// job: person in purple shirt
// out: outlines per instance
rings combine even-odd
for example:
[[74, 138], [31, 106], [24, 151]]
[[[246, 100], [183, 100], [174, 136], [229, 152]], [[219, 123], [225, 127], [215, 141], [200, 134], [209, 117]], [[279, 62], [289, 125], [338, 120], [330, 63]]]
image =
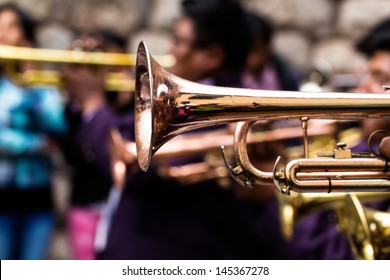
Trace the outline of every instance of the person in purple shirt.
[[272, 42], [274, 30], [272, 24], [267, 18], [260, 14], [251, 12], [248, 12], [246, 16], [251, 36], [251, 49], [246, 59], [246, 65], [245, 70], [242, 74], [242, 80], [244, 87], [253, 89], [272, 90], [285, 90], [294, 91], [298, 90], [299, 77], [299, 73], [278, 55], [275, 52], [272, 47]]
[[[105, 259], [274, 259], [279, 257], [278, 252], [279, 242], [282, 238], [278, 229], [277, 212], [269, 211], [268, 205], [260, 205], [239, 199], [231, 182], [231, 188], [222, 188], [214, 181], [207, 181], [190, 185], [184, 185], [175, 180], [161, 178], [157, 173], [158, 165], [153, 165], [147, 173], [138, 172], [129, 178], [117, 210], [113, 218], [106, 248], [101, 257]], [[182, 1], [183, 16], [175, 23], [170, 51], [177, 60], [171, 72], [185, 79], [210, 85], [243, 87], [240, 79], [246, 56], [250, 47], [250, 39], [245, 19], [245, 13], [236, 1], [208, 0], [204, 1]], [[174, 159], [176, 165], [180, 165], [198, 160], [191, 158], [182, 161]], [[274, 223], [265, 223], [273, 219]], [[202, 130], [205, 134], [208, 130]], [[269, 215], [275, 215], [274, 219]]]
[[[112, 98], [112, 92], [107, 93], [104, 86], [105, 73], [119, 69], [110, 69], [106, 66], [99, 67], [82, 65], [68, 65], [62, 70], [65, 89], [70, 98], [66, 108], [66, 115], [69, 125], [69, 131], [62, 140], [61, 145], [64, 156], [72, 169], [71, 178], [72, 189], [70, 199], [70, 206], [67, 216], [69, 237], [73, 259], [96, 259], [96, 254], [94, 245], [97, 225], [101, 216], [101, 212], [109, 195], [113, 182], [111, 170], [111, 158], [109, 150], [109, 137], [111, 130], [116, 129], [120, 131], [125, 139], [134, 138], [132, 129], [133, 115], [130, 111], [123, 111], [121, 107], [129, 105], [120, 103], [117, 98]], [[126, 40], [115, 39], [119, 36], [107, 31], [99, 31], [81, 37], [79, 41], [83, 49], [90, 51], [96, 50], [110, 52], [126, 51]], [[109, 93], [109, 98], [105, 95]]]
[[[305, 259], [354, 259], [355, 257], [352, 252], [346, 236], [337, 229], [337, 220], [333, 211], [327, 211], [313, 214], [299, 222], [295, 227], [294, 235], [291, 240], [291, 245], [295, 248], [290, 251], [294, 253], [290, 258]], [[371, 29], [358, 42], [356, 46], [358, 51], [366, 55], [368, 59], [368, 72], [366, 77], [355, 91], [367, 93], [386, 93], [382, 86], [390, 84], [390, 20], [387, 19], [380, 22]], [[389, 121], [385, 119], [367, 119], [362, 122], [362, 138], [359, 144], [350, 149], [355, 152], [369, 152], [367, 139], [370, 134], [378, 129], [389, 130]], [[383, 134], [377, 134], [381, 138], [373, 142], [373, 146], [375, 153], [379, 153], [378, 146], [382, 154], [388, 158], [388, 139], [384, 138], [380, 143]], [[373, 207], [379, 210], [383, 210], [387, 211], [390, 204], [388, 200], [374, 203]]]
[[[355, 92], [376, 93], [389, 93], [382, 87], [390, 84], [390, 68], [389, 64], [390, 54], [390, 34], [389, 30], [390, 26], [390, 19], [387, 19], [380, 22], [371, 29], [356, 45], [357, 50], [366, 56], [368, 60], [367, 67], [367, 74], [355, 91]], [[362, 131], [362, 138], [359, 144], [354, 149], [358, 151], [369, 151], [367, 141], [370, 134], [377, 130], [389, 130], [390, 126], [390, 122], [385, 119], [367, 119], [362, 121], [361, 125]], [[373, 143], [376, 153], [378, 153], [378, 147], [380, 139], [383, 137], [383, 134], [378, 134], [374, 139]]]
[[[366, 56], [368, 60], [367, 67], [368, 72], [365, 78], [356, 90], [356, 92], [379, 93], [388, 94], [388, 91], [382, 87], [390, 84], [390, 19], [388, 18], [381, 21], [374, 26], [367, 33], [356, 45], [357, 50]], [[389, 139], [386, 133], [377, 133], [372, 138], [371, 148], [369, 147], [368, 138], [374, 131], [381, 130], [390, 132], [390, 123], [388, 119], [366, 119], [362, 121], [362, 138], [359, 144], [351, 149], [354, 151], [363, 151], [367, 152], [371, 150], [378, 155], [382, 155], [389, 160], [388, 147]], [[382, 211], [388, 211], [390, 204], [390, 200], [380, 201], [372, 207]]]

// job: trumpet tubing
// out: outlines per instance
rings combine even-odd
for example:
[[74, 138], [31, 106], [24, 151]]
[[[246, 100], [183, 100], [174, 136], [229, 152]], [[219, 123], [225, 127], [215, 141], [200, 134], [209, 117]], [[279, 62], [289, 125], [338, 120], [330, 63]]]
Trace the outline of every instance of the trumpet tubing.
[[250, 162], [247, 151], [247, 146], [246, 137], [252, 122], [242, 122], [237, 124], [234, 139], [235, 156], [238, 167], [232, 168], [232, 174], [236, 181], [242, 185], [273, 183], [278, 191], [287, 194], [291, 191], [302, 193], [311, 193], [315, 192], [320, 193], [343, 192], [385, 192], [390, 190], [390, 184], [389, 177], [390, 173], [387, 169], [387, 161], [382, 158], [378, 158], [368, 154], [364, 154], [352, 153], [349, 149], [345, 149], [345, 144], [341, 143], [333, 152], [323, 153], [319, 153], [319, 158], [305, 158], [292, 160], [283, 167], [278, 166], [278, 159], [275, 165], [273, 172], [266, 172], [259, 170]]

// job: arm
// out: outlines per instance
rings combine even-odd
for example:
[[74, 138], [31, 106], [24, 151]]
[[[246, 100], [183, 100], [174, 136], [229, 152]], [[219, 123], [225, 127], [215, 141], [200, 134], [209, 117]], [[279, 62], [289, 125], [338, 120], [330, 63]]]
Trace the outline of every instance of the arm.
[[30, 152], [35, 152], [41, 150], [43, 151], [45, 148], [49, 146], [47, 139], [45, 136], [35, 133], [28, 132], [16, 129], [13, 129], [5, 127], [0, 127], [0, 150], [2, 154], [17, 155]]

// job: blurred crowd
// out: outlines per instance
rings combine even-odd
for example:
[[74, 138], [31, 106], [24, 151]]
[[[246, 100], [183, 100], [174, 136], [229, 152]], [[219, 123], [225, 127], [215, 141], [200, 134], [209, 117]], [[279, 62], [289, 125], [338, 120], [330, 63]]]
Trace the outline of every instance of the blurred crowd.
[[[347, 236], [340, 230], [334, 210], [318, 211], [301, 218], [294, 224], [291, 236], [286, 237], [282, 227], [279, 195], [271, 184], [248, 189], [240, 186], [225, 173], [221, 176], [209, 176], [213, 169], [221, 166], [221, 157], [201, 152], [186, 155], [156, 158], [146, 173], [140, 170], [134, 150], [134, 88], [107, 88], [107, 81], [112, 73], [124, 81], [135, 82], [134, 69], [127, 66], [59, 63], [61, 85], [56, 87], [42, 84], [29, 85], [14, 79], [10, 72], [24, 73], [40, 66], [29, 61], [18, 61], [11, 65], [1, 61], [0, 92], [0, 259], [49, 259], [56, 227], [62, 220], [71, 259], [338, 259], [356, 259]], [[175, 62], [168, 72], [187, 80], [205, 85], [279, 91], [298, 91], [310, 82], [316, 82], [316, 89], [339, 90], [370, 93], [386, 93], [382, 86], [390, 83], [390, 19], [380, 23], [356, 43], [356, 50], [367, 56], [367, 70], [357, 75], [356, 83], [347, 88], [330, 83], [332, 77], [319, 72], [314, 80], [307, 79], [302, 71], [292, 67], [272, 49], [273, 24], [263, 15], [246, 10], [235, 0], [182, 0], [181, 15], [172, 27], [170, 47], [166, 52], [174, 57]], [[38, 23], [14, 3], [0, 4], [0, 45], [35, 48], [35, 27]], [[128, 41], [113, 31], [97, 29], [88, 33], [81, 33], [69, 49], [88, 52], [126, 53]], [[300, 142], [285, 135], [286, 141], [261, 142], [248, 147], [249, 155], [258, 168], [271, 172], [277, 155], [289, 159], [293, 147], [302, 146]], [[65, 168], [70, 187], [65, 215], [58, 216], [53, 193], [53, 175], [56, 168]], [[353, 149], [360, 152], [368, 151], [367, 139], [374, 130], [388, 130], [388, 120], [367, 120], [345, 125], [341, 128], [356, 128], [361, 131]], [[204, 137], [227, 133], [233, 138], [234, 123], [198, 129], [183, 135], [189, 138]], [[266, 128], [273, 130], [296, 125], [295, 121], [271, 121], [252, 129], [259, 130]], [[385, 138], [373, 144], [380, 154], [389, 157], [389, 139]], [[371, 206], [381, 211], [387, 211], [388, 203], [384, 201]], [[61, 166], [52, 161], [55, 154], [60, 154], [64, 162]], [[180, 140], [173, 139], [173, 146], [181, 147]]]

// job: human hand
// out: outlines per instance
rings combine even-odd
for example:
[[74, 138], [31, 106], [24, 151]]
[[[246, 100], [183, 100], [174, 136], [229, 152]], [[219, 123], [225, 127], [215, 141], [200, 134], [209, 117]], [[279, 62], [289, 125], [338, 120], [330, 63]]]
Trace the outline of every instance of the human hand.
[[379, 146], [379, 150], [380, 154], [384, 156], [385, 158], [390, 159], [390, 136], [385, 136], [381, 141]]
[[113, 179], [115, 186], [120, 187], [118, 188], [123, 188], [125, 184], [126, 175], [128, 166], [132, 165], [136, 160], [135, 142], [128, 142], [124, 141], [118, 130], [114, 129], [110, 131], [109, 140], [109, 149], [111, 160], [111, 170]]

